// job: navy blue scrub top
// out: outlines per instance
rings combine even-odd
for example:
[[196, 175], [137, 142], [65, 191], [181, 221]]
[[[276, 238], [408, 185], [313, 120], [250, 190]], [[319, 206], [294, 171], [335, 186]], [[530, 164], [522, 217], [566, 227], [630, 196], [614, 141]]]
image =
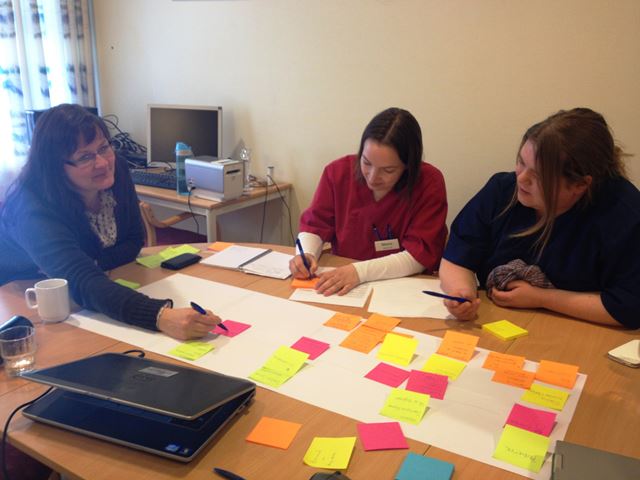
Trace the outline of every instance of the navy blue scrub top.
[[640, 191], [624, 177], [606, 180], [597, 191], [591, 205], [576, 204], [573, 208], [556, 218], [550, 238], [539, 259], [533, 244], [538, 234], [513, 239], [512, 234], [525, 230], [536, 222], [535, 211], [518, 203], [506, 212], [502, 213], [512, 199], [516, 185], [515, 173], [496, 173], [488, 182], [467, 204], [453, 222], [444, 258], [453, 263], [475, 272], [483, 289], [490, 271], [515, 259], [521, 259], [529, 265], [537, 264], [557, 289], [581, 292], [600, 292], [605, 309], [620, 323], [630, 328], [640, 328]]

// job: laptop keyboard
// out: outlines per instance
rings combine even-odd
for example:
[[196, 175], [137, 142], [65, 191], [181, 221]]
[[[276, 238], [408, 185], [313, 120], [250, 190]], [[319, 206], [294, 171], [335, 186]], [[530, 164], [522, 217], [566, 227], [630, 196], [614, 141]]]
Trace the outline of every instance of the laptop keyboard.
[[175, 171], [171, 172], [151, 172], [143, 170], [130, 170], [131, 178], [135, 184], [155, 187], [167, 189], [176, 189], [177, 181]]

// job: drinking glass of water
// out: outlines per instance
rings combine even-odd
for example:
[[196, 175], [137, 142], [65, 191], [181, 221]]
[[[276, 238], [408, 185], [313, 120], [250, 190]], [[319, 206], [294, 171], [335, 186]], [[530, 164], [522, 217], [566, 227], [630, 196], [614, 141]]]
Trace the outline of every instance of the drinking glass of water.
[[35, 361], [36, 344], [35, 337], [35, 328], [28, 326], [16, 326], [0, 332], [0, 354], [4, 362], [6, 372], [8, 377], [14, 377], [24, 372], [34, 369]]

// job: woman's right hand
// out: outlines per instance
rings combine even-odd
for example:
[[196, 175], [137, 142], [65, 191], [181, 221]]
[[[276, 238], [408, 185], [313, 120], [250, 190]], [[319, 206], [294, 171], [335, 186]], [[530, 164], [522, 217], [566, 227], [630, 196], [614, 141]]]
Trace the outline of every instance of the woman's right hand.
[[456, 319], [466, 321], [474, 320], [477, 316], [477, 312], [480, 305], [480, 299], [475, 296], [470, 294], [470, 292], [446, 292], [449, 294], [455, 296], [470, 299], [466, 302], [459, 302], [452, 300], [445, 299], [443, 303], [447, 309]]
[[179, 340], [186, 340], [203, 337], [213, 329], [222, 321], [219, 317], [208, 310], [206, 315], [201, 314], [190, 308], [181, 308], [177, 309], [169, 308], [164, 308], [161, 313], [157, 323], [158, 329], [168, 335]]
[[317, 261], [313, 255], [306, 253], [305, 256], [310, 268], [310, 271], [306, 268], [302, 259], [302, 255], [297, 255], [292, 259], [290, 260], [289, 265], [290, 270], [294, 278], [303, 279], [309, 279], [314, 275], [318, 268]]

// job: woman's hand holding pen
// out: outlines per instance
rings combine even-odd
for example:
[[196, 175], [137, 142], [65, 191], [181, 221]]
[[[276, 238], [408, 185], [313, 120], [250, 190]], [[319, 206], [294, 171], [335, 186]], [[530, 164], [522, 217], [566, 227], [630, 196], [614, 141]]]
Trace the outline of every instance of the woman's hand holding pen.
[[289, 267], [292, 274], [294, 278], [303, 279], [308, 279], [313, 277], [318, 267], [317, 262], [314, 256], [308, 253], [305, 253], [305, 258], [309, 265], [309, 270], [305, 265], [301, 255], [296, 255], [289, 263]]
[[191, 308], [181, 308], [177, 309], [169, 308], [165, 308], [161, 313], [158, 323], [158, 329], [170, 336], [179, 340], [186, 340], [203, 337], [218, 324], [222, 321], [218, 316], [207, 310], [205, 315], [199, 313]]
[[469, 299], [469, 301], [461, 302], [445, 299], [443, 302], [448, 311], [459, 320], [467, 321], [474, 320], [477, 316], [477, 312], [480, 305], [480, 300], [477, 296], [477, 292], [473, 291], [459, 290], [452, 292], [446, 292], [450, 295]]
[[316, 285], [316, 291], [324, 296], [328, 296], [333, 294], [344, 295], [361, 283], [355, 268], [352, 264], [349, 264], [323, 273], [319, 275], [319, 279]]

